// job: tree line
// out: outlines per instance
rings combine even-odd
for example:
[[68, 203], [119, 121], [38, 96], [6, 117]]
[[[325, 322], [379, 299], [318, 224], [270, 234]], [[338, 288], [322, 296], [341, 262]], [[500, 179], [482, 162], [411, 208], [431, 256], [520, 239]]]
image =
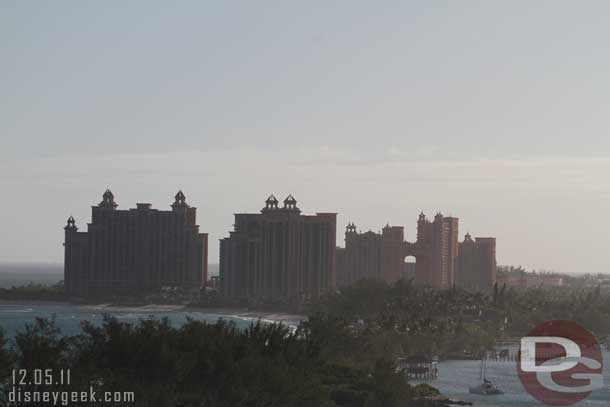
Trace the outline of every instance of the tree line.
[[[220, 320], [214, 323], [190, 320], [180, 327], [173, 327], [168, 320], [142, 320], [136, 324], [123, 323], [107, 316], [100, 326], [83, 321], [80, 334], [71, 336], [62, 335], [54, 320], [38, 319], [16, 335], [10, 343], [0, 334], [0, 377], [4, 385], [5, 401], [10, 390], [12, 369], [26, 369], [30, 373], [37, 369], [70, 370], [71, 384], [43, 386], [46, 391], [87, 391], [91, 385], [96, 391], [135, 392], [135, 405], [151, 407], [235, 407], [240, 406], [315, 407], [376, 407], [411, 406], [415, 397], [437, 393], [428, 386], [411, 387], [389, 358], [379, 358], [370, 368], [359, 363], [359, 353], [353, 353], [359, 346], [350, 332], [349, 325], [340, 319], [321, 314], [312, 316], [295, 329], [279, 324], [254, 323], [246, 329], [238, 329], [233, 323]], [[20, 386], [21, 392], [44, 389], [33, 384]], [[37, 404], [17, 403], [21, 406]]]
[[[190, 320], [180, 327], [172, 326], [168, 320], [143, 320], [136, 324], [126, 324], [107, 316], [100, 326], [83, 321], [79, 335], [63, 336], [54, 320], [38, 319], [9, 340], [0, 334], [0, 380], [8, 386], [13, 369], [71, 369], [73, 379], [69, 390], [86, 389], [90, 386], [103, 390], [136, 392], [136, 405], [172, 407], [298, 406], [347, 407], [378, 407], [413, 406], [421, 396], [436, 394], [431, 387], [410, 385], [395, 364], [396, 358], [419, 355], [451, 358], [478, 357], [498, 341], [523, 336], [539, 323], [552, 319], [571, 319], [590, 330], [600, 339], [610, 336], [610, 295], [600, 290], [559, 290], [539, 288], [521, 291], [496, 286], [490, 293], [471, 293], [457, 289], [440, 291], [416, 286], [410, 281], [402, 280], [390, 285], [376, 280], [362, 280], [349, 287], [328, 294], [308, 306], [308, 318], [295, 328], [277, 324], [255, 323], [245, 330], [223, 320], [213, 323]], [[66, 390], [59, 386], [50, 386], [58, 390]]]

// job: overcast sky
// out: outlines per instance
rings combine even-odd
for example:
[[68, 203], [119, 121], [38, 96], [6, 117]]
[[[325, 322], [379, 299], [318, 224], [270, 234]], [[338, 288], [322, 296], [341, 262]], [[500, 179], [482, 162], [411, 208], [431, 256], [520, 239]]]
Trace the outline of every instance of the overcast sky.
[[105, 188], [111, 187], [121, 208], [134, 207], [136, 202], [151, 202], [155, 208], [168, 209], [177, 190], [183, 189], [190, 204], [196, 206], [202, 231], [210, 233], [210, 262], [217, 262], [219, 241], [232, 227], [234, 212], [259, 210], [271, 192], [281, 199], [292, 192], [304, 213], [337, 211], [339, 244], [347, 221], [354, 221], [361, 230], [378, 230], [387, 223], [406, 226], [407, 238], [414, 240], [417, 216], [422, 210], [431, 217], [438, 211], [460, 218], [460, 235], [496, 236], [498, 263], [569, 272], [610, 272], [610, 135], [610, 24], [610, 2], [602, 1], [417, 1], [215, 1], [0, 1], [0, 195], [0, 261], [63, 261], [63, 225], [71, 213], [83, 229], [90, 220], [90, 206], [98, 203]]

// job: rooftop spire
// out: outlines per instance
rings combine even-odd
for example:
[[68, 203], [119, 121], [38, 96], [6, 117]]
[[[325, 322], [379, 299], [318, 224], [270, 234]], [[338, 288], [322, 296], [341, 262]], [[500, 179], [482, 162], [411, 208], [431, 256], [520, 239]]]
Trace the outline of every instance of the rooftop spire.
[[118, 205], [114, 200], [114, 196], [110, 189], [106, 189], [106, 190], [103, 195], [103, 198], [99, 205], [99, 206], [104, 208], [115, 209]]
[[265, 208], [264, 206], [263, 211], [274, 210], [278, 209], [278, 201], [276, 197], [272, 194], [266, 199], [265, 204]]
[[188, 204], [186, 202], [186, 198], [182, 190], [180, 190], [176, 193], [174, 202], [171, 206], [174, 211], [178, 208], [188, 208]]
[[72, 230], [76, 231], [77, 229], [75, 222], [75, 220], [71, 214], [70, 216], [67, 220], [67, 223], [65, 227], [63, 228], [66, 230]]
[[296, 207], [297, 202], [295, 198], [290, 194], [289, 194], [284, 201], [284, 209], [293, 210], [298, 210], [297, 205]]
[[174, 204], [186, 205], [186, 198], [182, 190], [180, 190], [176, 193], [175, 197], [175, 201]]

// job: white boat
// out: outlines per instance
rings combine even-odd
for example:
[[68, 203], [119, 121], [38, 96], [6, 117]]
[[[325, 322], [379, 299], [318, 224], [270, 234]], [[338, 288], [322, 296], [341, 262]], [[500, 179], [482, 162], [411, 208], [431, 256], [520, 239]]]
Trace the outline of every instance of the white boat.
[[487, 355], [485, 355], [481, 361], [480, 373], [479, 377], [482, 382], [480, 385], [468, 387], [471, 394], [486, 395], [500, 395], [505, 393], [494, 384], [491, 380], [487, 379], [486, 374]]
[[481, 385], [468, 387], [471, 394], [486, 395], [500, 395], [505, 393], [498, 388], [495, 384], [485, 378], [484, 381]]

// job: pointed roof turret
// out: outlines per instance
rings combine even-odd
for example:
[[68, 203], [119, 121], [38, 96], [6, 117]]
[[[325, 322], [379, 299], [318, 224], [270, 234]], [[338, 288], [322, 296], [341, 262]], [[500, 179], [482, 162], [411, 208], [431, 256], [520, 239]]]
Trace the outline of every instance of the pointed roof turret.
[[265, 202], [267, 204], [277, 204], [279, 201], [277, 199], [274, 195], [275, 194], [271, 194], [267, 199]]
[[70, 216], [67, 220], [67, 223], [65, 227], [63, 228], [66, 230], [71, 230], [76, 231], [77, 229], [75, 222], [75, 220], [71, 214]]
[[110, 189], [106, 189], [106, 190], [103, 195], [103, 198], [99, 205], [101, 207], [111, 209], [115, 209], [118, 205], [114, 200], [114, 196]]
[[278, 201], [276, 197], [272, 194], [265, 200], [265, 206], [262, 211], [274, 210], [278, 209]]
[[297, 202], [295, 198], [290, 194], [289, 194], [284, 201], [284, 207], [285, 209], [294, 210], [298, 210], [297, 205], [296, 207]]
[[175, 204], [179, 204], [183, 205], [186, 204], [186, 198], [182, 190], [180, 190], [176, 193], [175, 198]]
[[186, 198], [184, 193], [180, 190], [176, 193], [174, 202], [171, 206], [173, 210], [175, 210], [179, 208], [188, 208], [189, 206], [186, 202]]

